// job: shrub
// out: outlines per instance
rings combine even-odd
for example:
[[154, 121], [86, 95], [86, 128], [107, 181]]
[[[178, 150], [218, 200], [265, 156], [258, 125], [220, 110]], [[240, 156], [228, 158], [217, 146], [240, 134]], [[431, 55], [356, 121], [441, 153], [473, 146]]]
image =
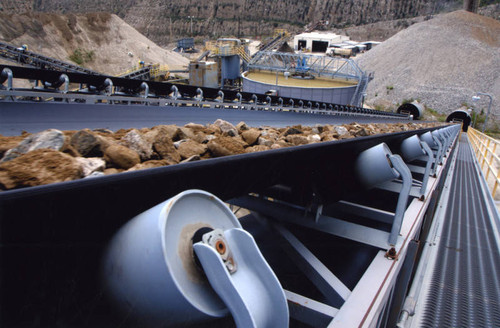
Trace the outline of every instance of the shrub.
[[73, 51], [73, 52], [69, 57], [69, 59], [78, 65], [82, 65], [88, 62], [94, 61], [95, 53], [93, 50], [89, 51], [86, 51], [79, 48], [78, 48]]

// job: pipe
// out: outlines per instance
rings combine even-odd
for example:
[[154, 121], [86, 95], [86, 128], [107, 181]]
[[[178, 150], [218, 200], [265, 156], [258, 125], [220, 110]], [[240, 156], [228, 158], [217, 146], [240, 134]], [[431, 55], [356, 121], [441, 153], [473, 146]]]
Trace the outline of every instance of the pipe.
[[257, 97], [254, 93], [251, 98], [254, 102], [254, 105], [257, 105], [258, 98]]
[[66, 94], [69, 90], [69, 77], [65, 74], [61, 74], [60, 78], [58, 79], [62, 80], [63, 85], [64, 83], [64, 88], [63, 93]]
[[221, 99], [220, 102], [223, 103], [224, 101], [224, 94], [221, 89], [220, 91], [219, 89], [218, 94], [218, 96], [222, 98]]
[[242, 94], [238, 92], [236, 95], [238, 99], [238, 108], [241, 109], [245, 109], [244, 105], [243, 107], [242, 104]]
[[110, 78], [106, 78], [104, 82], [105, 89], [108, 96], [112, 94], [113, 92], [113, 82]]
[[179, 92], [177, 86], [173, 85], [171, 88], [171, 90], [173, 94], [172, 93], [172, 97], [174, 100], [178, 100], [177, 99], [179, 95]]
[[294, 107], [294, 100], [292, 99], [291, 98], [289, 102], [292, 108]]
[[146, 82], [142, 82], [140, 86], [141, 90], [145, 90], [143, 98], [148, 98], [149, 92], [149, 86]]
[[0, 83], [2, 83], [3, 84], [7, 79], [7, 90], [12, 90], [13, 86], [13, 74], [12, 70], [8, 68], [4, 68], [2, 71], [2, 73], [0, 75]]
[[201, 102], [202, 100], [203, 102], [203, 90], [199, 88], [197, 88], [196, 91], [197, 97], [196, 95], [197, 100]]

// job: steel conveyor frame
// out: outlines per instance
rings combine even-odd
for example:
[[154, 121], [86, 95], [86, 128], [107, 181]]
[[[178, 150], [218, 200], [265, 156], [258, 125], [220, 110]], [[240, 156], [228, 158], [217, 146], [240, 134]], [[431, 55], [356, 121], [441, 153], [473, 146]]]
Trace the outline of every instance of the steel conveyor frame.
[[[2, 267], [9, 270], [2, 270], [2, 302], [3, 320], [6, 325], [41, 320], [51, 325], [62, 321], [76, 327], [84, 315], [89, 324], [115, 322], [101, 312], [108, 306], [99, 289], [97, 268], [102, 246], [118, 228], [133, 216], [182, 191], [193, 188], [206, 190], [225, 200], [249, 194], [269, 194], [271, 186], [286, 185], [292, 192], [292, 199], [287, 199], [301, 208], [313, 208], [319, 204], [330, 204], [359, 194], [362, 189], [351, 164], [361, 152], [382, 142], [386, 143], [393, 149], [397, 149], [403, 140], [415, 134], [420, 135], [435, 128], [366, 137], [213, 159], [115, 175], [2, 192], [0, 198]], [[377, 253], [378, 261], [386, 262], [384, 255], [386, 251], [379, 248], [369, 248]], [[305, 300], [291, 290], [287, 294], [299, 303]], [[409, 229], [405, 222], [402, 229]]]

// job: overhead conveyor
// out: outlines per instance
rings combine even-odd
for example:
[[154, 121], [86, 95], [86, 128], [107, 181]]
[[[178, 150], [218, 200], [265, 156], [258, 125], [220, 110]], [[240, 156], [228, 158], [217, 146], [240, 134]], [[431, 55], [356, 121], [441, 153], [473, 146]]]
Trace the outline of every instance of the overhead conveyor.
[[41, 69], [48, 69], [63, 72], [72, 72], [89, 74], [94, 75], [100, 75], [100, 73], [77, 65], [45, 56], [29, 51], [24, 47], [16, 47], [0, 41], [0, 57], [10, 61], [13, 61], [23, 65]]
[[[196, 106], [256, 110], [311, 112], [321, 114], [328, 114], [354, 116], [373, 116], [409, 120], [406, 115], [353, 106], [322, 102], [310, 103], [301, 99], [219, 89], [164, 82], [145, 81], [137, 79], [129, 79], [109, 76], [67, 72], [63, 74], [58, 71], [0, 65], [0, 82], [7, 82], [7, 86], [2, 86], [0, 93], [0, 101], [9, 101], [28, 100], [41, 102], [50, 101], [73, 103], [98, 104], [136, 104], [152, 106]], [[13, 79], [37, 80], [37, 85], [31, 89], [17, 89], [12, 84]], [[67, 87], [69, 83], [81, 84], [79, 90], [70, 92]], [[200, 89], [203, 97], [199, 98]], [[63, 90], [58, 89], [64, 84]]]

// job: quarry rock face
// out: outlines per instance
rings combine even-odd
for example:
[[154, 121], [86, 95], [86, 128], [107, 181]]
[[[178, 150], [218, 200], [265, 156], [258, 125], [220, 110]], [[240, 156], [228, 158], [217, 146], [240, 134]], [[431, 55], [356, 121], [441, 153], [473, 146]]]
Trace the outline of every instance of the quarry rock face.
[[[86, 2], [71, 0], [62, 2], [54, 0], [29, 2], [25, 0], [19, 0], [4, 6], [4, 10], [12, 12], [23, 12], [27, 10], [46, 12], [111, 12], [117, 14], [139, 31], [158, 43], [163, 44], [171, 42], [174, 37], [194, 35], [272, 35], [276, 20], [280, 22], [280, 28], [299, 31], [309, 22], [329, 21], [329, 27], [339, 27], [371, 23], [386, 20], [426, 15], [435, 13], [436, 4], [429, 0], [410, 0], [404, 1], [388, 0], [384, 1], [316, 0], [294, 1], [287, 0], [269, 1], [262, 0], [223, 2], [212, 0], [197, 4], [185, 0], [173, 1], [152, 1], [118, 2], [114, 1]], [[453, 7], [455, 0], [441, 0], [440, 5], [444, 7]], [[192, 23], [186, 17], [194, 16]], [[458, 4], [456, 9], [462, 6]]]
[[[37, 134], [8, 137], [0, 136], [0, 149], [5, 149], [5, 153], [14, 154], [18, 157], [0, 163], [0, 191], [78, 179], [86, 177], [98, 178], [103, 175], [116, 174], [126, 171], [133, 171], [167, 166], [219, 157], [237, 155], [336, 140], [361, 137], [375, 134], [405, 131], [440, 125], [442, 123], [359, 124], [355, 123], [335, 126], [327, 125], [310, 127], [306, 126], [297, 126], [281, 128], [267, 127], [248, 127], [243, 121], [235, 127], [231, 123], [220, 120], [216, 123], [204, 125], [190, 123], [182, 127], [167, 125], [141, 129], [122, 129], [115, 132], [100, 129], [94, 130], [67, 131], [49, 130]], [[47, 148], [28, 150], [33, 145], [57, 148]], [[233, 137], [228, 131], [236, 132]]]

